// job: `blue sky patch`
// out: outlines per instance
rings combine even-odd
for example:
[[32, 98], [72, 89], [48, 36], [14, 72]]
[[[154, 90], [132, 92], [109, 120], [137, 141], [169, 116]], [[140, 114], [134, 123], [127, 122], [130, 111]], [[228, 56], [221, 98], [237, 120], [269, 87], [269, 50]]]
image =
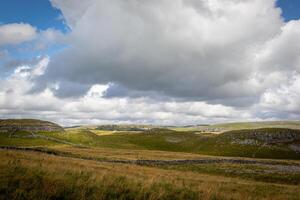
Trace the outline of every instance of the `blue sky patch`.
[[50, 28], [54, 28], [63, 32], [66, 32], [68, 29], [61, 18], [62, 14], [61, 14], [60, 10], [53, 8], [49, 0], [2, 0], [0, 6], [0, 23], [4, 24], [13, 23], [18, 23], [22, 22], [24, 23], [28, 23], [36, 27], [40, 30], [44, 30]]
[[276, 5], [282, 9], [282, 15], [286, 22], [287, 21], [300, 19], [300, 0], [278, 0]]

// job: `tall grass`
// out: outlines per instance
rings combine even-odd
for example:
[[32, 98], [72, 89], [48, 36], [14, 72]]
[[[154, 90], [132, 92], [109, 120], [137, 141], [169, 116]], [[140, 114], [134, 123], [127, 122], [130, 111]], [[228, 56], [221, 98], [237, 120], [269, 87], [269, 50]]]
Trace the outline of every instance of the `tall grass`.
[[221, 176], [207, 175], [196, 172], [173, 169], [161, 169], [157, 168], [133, 165], [117, 164], [101, 164], [94, 161], [90, 161], [46, 155], [30, 152], [1, 151], [0, 156], [1, 160], [0, 165], [0, 199], [101, 199], [153, 199], [243, 199], [300, 199], [300, 187], [293, 185], [263, 183], [259, 182]]
[[107, 174], [99, 178], [89, 171], [62, 171], [58, 173], [55, 173], [41, 169], [39, 166], [29, 168], [22, 165], [19, 160], [14, 160], [8, 163], [8, 167], [3, 171], [1, 172], [0, 187], [0, 199], [74, 199], [158, 199], [200, 199], [200, 193], [193, 191], [186, 186], [178, 186], [163, 182], [153, 182], [150, 184], [143, 184], [143, 182], [132, 179], [122, 176]]

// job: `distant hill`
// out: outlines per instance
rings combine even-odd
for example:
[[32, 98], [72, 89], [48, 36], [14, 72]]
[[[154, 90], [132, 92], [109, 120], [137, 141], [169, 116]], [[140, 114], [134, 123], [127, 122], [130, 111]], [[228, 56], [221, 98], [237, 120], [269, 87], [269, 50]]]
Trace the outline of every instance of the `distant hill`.
[[180, 127], [172, 128], [173, 130], [182, 131], [192, 131], [211, 132], [217, 132], [215, 133], [222, 132], [236, 130], [250, 129], [271, 128], [281, 128], [296, 129], [300, 129], [300, 121], [267, 121], [263, 122], [244, 122], [224, 123], [208, 125], [199, 125], [184, 127]]
[[[85, 127], [81, 128], [66, 129], [63, 133], [56, 131], [63, 129], [54, 123], [36, 120], [0, 120], [0, 129], [4, 132], [8, 132], [8, 134], [0, 134], [0, 146], [50, 146], [58, 144], [62, 144], [81, 147], [94, 148], [94, 147], [101, 148], [126, 149], [137, 150], [150, 150], [179, 152], [194, 153], [206, 155], [240, 157], [262, 158], [285, 159], [300, 159], [300, 130], [295, 129], [279, 128], [246, 129], [221, 132], [217, 134], [198, 131], [176, 131], [165, 128], [151, 128], [147, 126], [141, 126], [137, 125], [138, 128], [145, 128], [145, 131], [138, 131], [134, 134], [129, 131], [117, 131], [107, 135], [100, 135], [96, 134], [95, 128], [89, 129]], [[130, 130], [137, 127], [118, 125], [116, 126], [102, 126], [98, 128], [112, 128], [112, 130]]]
[[216, 124], [211, 126], [217, 128], [234, 130], [245, 129], [249, 129], [268, 128], [285, 128], [296, 129], [300, 129], [300, 121], [268, 121], [264, 122], [242, 122], [230, 123]]
[[154, 128], [154, 126], [148, 125], [121, 125], [114, 124], [110, 125], [101, 125], [96, 127], [96, 130], [113, 131], [142, 131], [147, 130], [153, 128]]
[[33, 132], [44, 131], [51, 132], [64, 131], [64, 129], [60, 126], [56, 124], [51, 122], [33, 119], [2, 119], [4, 120], [0, 120], [0, 133], [12, 133], [20, 131]]

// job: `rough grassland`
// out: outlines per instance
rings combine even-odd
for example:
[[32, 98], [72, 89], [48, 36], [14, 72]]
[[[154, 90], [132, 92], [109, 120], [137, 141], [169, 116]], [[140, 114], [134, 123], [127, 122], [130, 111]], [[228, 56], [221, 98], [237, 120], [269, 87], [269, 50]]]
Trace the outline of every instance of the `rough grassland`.
[[119, 164], [107, 164], [84, 160], [44, 155], [37, 153], [26, 153], [10, 151], [0, 151], [1, 162], [0, 163], [0, 199], [299, 199], [300, 187], [296, 185], [287, 185], [281, 184], [265, 183], [221, 176], [207, 175], [197, 172], [166, 169], [133, 165]]
[[[61, 144], [68, 143], [85, 147], [113, 148], [118, 149], [143, 150], [152, 150], [178, 152], [195, 153], [207, 155], [222, 156], [235, 156], [240, 157], [263, 158], [286, 159], [300, 159], [300, 153], [291, 148], [291, 145], [298, 147], [300, 143], [300, 141], [272, 143], [268, 144], [263, 143], [247, 144], [243, 144], [245, 137], [240, 137], [239, 132], [231, 132], [218, 135], [210, 134], [196, 134], [193, 132], [180, 132], [165, 130], [156, 130], [149, 132], [120, 132], [105, 134], [98, 135], [89, 130], [83, 129], [76, 129], [74, 130], [68, 130], [63, 133], [57, 132], [39, 132], [38, 135], [44, 136], [57, 139], [56, 144]], [[38, 146], [40, 141], [42, 145], [54, 145], [55, 141], [51, 140], [27, 138], [23, 136], [15, 136], [13, 139], [4, 134], [1, 135], [0, 145], [23, 146]], [[279, 130], [286, 132], [292, 131], [293, 133], [297, 130], [283, 129], [274, 129], [275, 133]], [[296, 135], [299, 135], [300, 131], [298, 129]], [[270, 136], [269, 132], [265, 133], [261, 132]], [[242, 135], [247, 135], [247, 133], [242, 133]]]
[[[192, 131], [174, 131], [166, 129], [157, 128], [139, 132], [127, 132], [105, 131], [79, 127], [68, 129], [64, 132], [56, 131], [41, 131], [35, 132], [17, 131], [13, 134], [5, 133], [0, 133], [0, 183], [0, 199], [134, 199], [273, 199], [300, 199], [300, 153], [297, 149], [300, 144], [299, 137], [299, 131], [288, 129], [252, 129], [227, 132], [222, 134], [196, 133]], [[189, 162], [195, 160], [204, 162]]]

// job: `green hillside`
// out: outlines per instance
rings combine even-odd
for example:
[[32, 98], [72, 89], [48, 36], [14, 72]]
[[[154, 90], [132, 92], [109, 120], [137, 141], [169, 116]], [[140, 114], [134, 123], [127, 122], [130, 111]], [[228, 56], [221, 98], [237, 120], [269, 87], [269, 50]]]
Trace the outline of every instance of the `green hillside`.
[[285, 128], [296, 129], [300, 129], [300, 121], [267, 121], [263, 122], [245, 122], [225, 123], [218, 124], [204, 125], [189, 126], [181, 127], [170, 127], [171, 129], [181, 131], [197, 131], [210, 132], [214, 132], [218, 133], [227, 131], [236, 130], [249, 129], [270, 128]]
[[295, 159], [300, 159], [300, 139], [299, 130], [271, 128], [272, 129], [257, 129], [234, 131], [227, 132], [220, 134], [213, 134], [193, 132], [186, 132], [174, 131], [166, 129], [152, 129], [141, 132], [116, 132], [106, 135], [96, 135], [93, 130], [83, 129], [73, 129], [65, 131], [63, 135], [61, 132], [43, 132], [35, 133], [34, 137], [21, 132], [17, 135], [10, 137], [7, 134], [1, 135], [0, 145], [4, 146], [8, 145], [25, 146], [40, 146], [58, 144], [75, 146], [90, 147], [112, 148], [119, 149], [144, 150], [155, 150], [175, 152], [183, 152], [219, 156], [236, 156], [241, 157], [264, 158]]
[[[217, 134], [199, 131], [177, 131], [161, 127], [149, 127], [145, 130], [136, 131], [98, 130], [97, 126], [91, 127], [74, 127], [63, 130], [58, 125], [50, 124], [60, 129], [49, 131], [47, 122], [24, 120], [19, 124], [15, 121], [6, 121], [6, 131], [0, 132], [0, 154], [2, 159], [0, 163], [0, 199], [145, 199], [279, 199], [298, 199], [300, 179], [300, 130], [287, 128], [268, 128], [233, 130]], [[17, 127], [20, 129], [9, 129], [9, 127]]]

